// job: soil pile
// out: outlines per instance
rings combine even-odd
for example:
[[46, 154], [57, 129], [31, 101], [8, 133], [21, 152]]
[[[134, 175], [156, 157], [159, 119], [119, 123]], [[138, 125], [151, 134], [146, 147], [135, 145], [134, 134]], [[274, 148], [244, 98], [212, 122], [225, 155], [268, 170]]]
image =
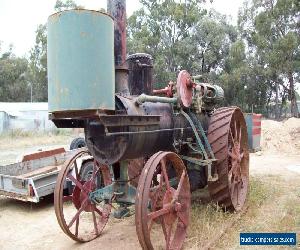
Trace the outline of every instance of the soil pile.
[[262, 133], [261, 142], [262, 150], [265, 151], [275, 153], [283, 153], [296, 154], [300, 154], [300, 118], [291, 118], [281, 122], [270, 120], [262, 120]]

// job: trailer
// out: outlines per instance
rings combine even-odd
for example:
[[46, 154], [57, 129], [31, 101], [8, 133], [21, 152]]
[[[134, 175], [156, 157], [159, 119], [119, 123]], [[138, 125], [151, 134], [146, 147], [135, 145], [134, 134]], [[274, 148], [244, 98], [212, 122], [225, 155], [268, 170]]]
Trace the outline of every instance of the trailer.
[[82, 157], [77, 159], [77, 165], [83, 175], [89, 175], [90, 168], [93, 167], [93, 159], [85, 148], [80, 148], [66, 151], [63, 147], [50, 150], [37, 152], [32, 154], [25, 155], [20, 162], [3, 166], [0, 166], [0, 196], [24, 201], [37, 203], [44, 197], [53, 193], [54, 191], [57, 178], [59, 172], [64, 165], [65, 161], [80, 151], [84, 151], [85, 153]]

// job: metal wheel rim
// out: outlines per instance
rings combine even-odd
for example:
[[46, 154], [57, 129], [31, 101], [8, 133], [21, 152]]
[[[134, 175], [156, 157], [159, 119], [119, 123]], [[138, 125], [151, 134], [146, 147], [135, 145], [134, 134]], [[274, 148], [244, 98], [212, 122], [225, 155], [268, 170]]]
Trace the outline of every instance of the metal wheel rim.
[[[160, 223], [166, 243], [166, 249], [181, 249], [185, 239], [189, 222], [190, 202], [191, 202], [189, 182], [185, 167], [179, 156], [172, 152], [158, 152], [148, 160], [140, 177], [137, 191], [136, 206], [136, 228], [139, 241], [143, 249], [153, 249], [153, 246], [151, 242], [151, 230], [154, 223]], [[177, 212], [174, 207], [172, 208], [167, 207], [172, 203], [168, 202], [175, 197], [176, 190], [172, 194], [167, 191], [164, 194], [163, 203], [163, 207], [155, 208], [157, 210], [148, 212], [148, 208], [149, 200], [154, 201], [149, 198], [151, 182], [153, 182], [153, 176], [158, 166], [163, 159], [172, 162], [173, 167], [176, 171], [177, 181], [179, 178], [178, 191], [178, 203], [174, 202], [177, 207]], [[163, 209], [170, 209], [170, 211], [164, 215], [152, 218], [156, 214], [160, 213]], [[174, 225], [173, 235], [171, 237], [170, 233]], [[165, 178], [160, 176], [161, 180]], [[161, 164], [161, 169], [163, 168]], [[179, 186], [181, 187], [179, 191]]]
[[[108, 221], [111, 210], [111, 202], [108, 203], [103, 210], [93, 210], [92, 215], [94, 224], [92, 231], [86, 234], [82, 235], [79, 234], [80, 218], [81, 213], [86, 212], [84, 209], [91, 209], [86, 206], [94, 207], [90, 204], [88, 204], [88, 201], [83, 201], [80, 208], [76, 207], [76, 201], [74, 205], [74, 197], [67, 196], [67, 200], [64, 194], [65, 180], [70, 170], [77, 158], [87, 154], [88, 154], [88, 150], [84, 149], [77, 151], [68, 161], [66, 161], [60, 172], [58, 176], [56, 185], [54, 193], [54, 197], [55, 213], [59, 224], [64, 233], [74, 240], [80, 242], [85, 242], [90, 241], [96, 238], [100, 235]], [[77, 212], [71, 221], [67, 222], [65, 219], [64, 210], [64, 205], [63, 207], [65, 201], [72, 201], [74, 206], [77, 210]], [[99, 170], [100, 170], [104, 180], [104, 185], [109, 185], [111, 182], [108, 166], [103, 165], [101, 166], [95, 163], [97, 165]], [[72, 196], [76, 192], [78, 195], [78, 190], [76, 191], [77, 183], [73, 190]], [[74, 226], [75, 224], [75, 231], [74, 234], [71, 230]], [[78, 218], [74, 220], [74, 219], [79, 211]], [[102, 214], [101, 216], [98, 211], [100, 211]], [[97, 219], [96, 212], [98, 215], [98, 221]], [[78, 174], [79, 172], [77, 168]]]
[[[246, 201], [249, 187], [249, 159], [248, 140], [246, 123], [243, 114], [239, 108], [235, 107], [226, 107], [216, 110], [211, 119], [208, 131], [208, 139], [218, 161], [213, 165], [214, 172], [218, 174], [219, 179], [214, 182], [208, 182], [208, 189], [212, 199], [220, 205], [228, 210], [235, 211], [240, 211], [243, 207]], [[238, 178], [239, 182], [238, 186], [234, 183], [235, 177]], [[237, 164], [237, 155], [240, 158]], [[239, 140], [239, 145], [234, 143]], [[242, 182], [244, 186], [240, 186]]]

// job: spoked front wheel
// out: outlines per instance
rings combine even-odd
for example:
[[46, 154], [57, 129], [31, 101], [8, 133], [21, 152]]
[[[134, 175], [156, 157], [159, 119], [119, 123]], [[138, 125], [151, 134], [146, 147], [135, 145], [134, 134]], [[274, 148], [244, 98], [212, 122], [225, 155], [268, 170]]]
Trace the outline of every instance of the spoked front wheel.
[[135, 216], [137, 233], [139, 241], [143, 249], [155, 249], [163, 247], [166, 249], [181, 249], [185, 239], [189, 222], [189, 218], [191, 199], [189, 180], [186, 169], [184, 164], [178, 155], [172, 152], [158, 152], [149, 159], [146, 164], [139, 179], [136, 200]]
[[89, 194], [95, 190], [111, 184], [111, 178], [108, 166], [106, 165], [101, 165], [95, 162], [94, 163], [89, 175], [84, 174], [79, 168], [76, 159], [89, 154], [86, 150], [81, 150], [65, 163], [59, 174], [56, 185], [54, 195], [54, 199], [55, 211], [58, 222], [64, 233], [74, 240], [80, 242], [85, 242], [93, 240], [101, 234], [108, 220], [111, 210], [111, 201], [104, 201], [97, 204], [90, 200]]

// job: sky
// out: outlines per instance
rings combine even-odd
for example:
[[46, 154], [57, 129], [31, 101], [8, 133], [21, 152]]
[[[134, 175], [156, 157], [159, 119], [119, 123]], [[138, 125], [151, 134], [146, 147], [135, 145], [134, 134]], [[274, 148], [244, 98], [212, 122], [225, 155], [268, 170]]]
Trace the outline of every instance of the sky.
[[[0, 41], [2, 41], [1, 49], [4, 51], [8, 49], [9, 44], [13, 44], [14, 48], [14, 53], [18, 56], [28, 56], [30, 50], [34, 44], [36, 30], [38, 25], [46, 23], [48, 16], [54, 13], [54, 7], [56, 0], [0, 0]], [[213, 7], [219, 12], [223, 14], [232, 15], [232, 23], [236, 23], [238, 10], [242, 5], [243, 0], [213, 0], [213, 2], [207, 1], [207, 7], [209, 8]], [[88, 9], [98, 10], [102, 8], [106, 9], [106, 0], [75, 0], [76, 4], [83, 6]], [[139, 0], [127, 0], [127, 15], [131, 15], [133, 12], [141, 7]]]

